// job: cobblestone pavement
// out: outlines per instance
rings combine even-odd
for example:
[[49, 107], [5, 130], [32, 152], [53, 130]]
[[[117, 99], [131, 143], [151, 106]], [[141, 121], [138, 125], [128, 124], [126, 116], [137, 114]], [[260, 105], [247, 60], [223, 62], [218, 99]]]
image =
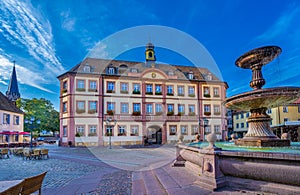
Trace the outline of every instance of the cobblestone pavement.
[[159, 148], [122, 148], [116, 147], [109, 149], [105, 147], [85, 148], [77, 148], [59, 147], [53, 146], [43, 146], [49, 149], [49, 159], [41, 160], [24, 160], [19, 156], [10, 155], [9, 159], [0, 159], [0, 181], [5, 180], [17, 180], [36, 175], [46, 171], [47, 173], [42, 186], [42, 195], [80, 195], [117, 194], [121, 195], [160, 194], [213, 194], [217, 195], [262, 194], [268, 194], [264, 192], [254, 192], [237, 189], [224, 188], [216, 192], [211, 192], [201, 188], [193, 183], [197, 178], [183, 168], [173, 168], [171, 163], [175, 158], [175, 147], [167, 145]]
[[[97, 194], [131, 194], [131, 172], [122, 170], [112, 167], [98, 159], [86, 148], [68, 148], [49, 146], [49, 159], [41, 160], [26, 160], [19, 156], [10, 155], [10, 158], [6, 159], [0, 159], [0, 180], [14, 180], [21, 179], [39, 174], [47, 170], [47, 173], [42, 186], [43, 194]], [[85, 184], [84, 182], [94, 183], [95, 185], [91, 186]], [[118, 186], [112, 181], [113, 179], [118, 181]], [[86, 187], [83, 189], [77, 184], [81, 184]], [[74, 189], [73, 182], [78, 189]], [[88, 187], [92, 187], [89, 190]]]

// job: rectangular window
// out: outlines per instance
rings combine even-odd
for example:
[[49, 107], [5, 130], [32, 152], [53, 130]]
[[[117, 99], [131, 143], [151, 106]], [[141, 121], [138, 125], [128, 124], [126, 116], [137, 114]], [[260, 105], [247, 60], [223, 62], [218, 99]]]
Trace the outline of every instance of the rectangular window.
[[192, 135], [195, 135], [199, 133], [199, 130], [198, 125], [192, 125]]
[[15, 115], [14, 116], [14, 125], [19, 125], [20, 123], [20, 117]]
[[77, 85], [76, 90], [79, 91], [85, 91], [85, 81], [83, 80], [79, 80], [78, 78], [77, 83]]
[[77, 136], [85, 136], [85, 127], [83, 125], [79, 125], [77, 126], [76, 127], [76, 132]]
[[83, 101], [77, 101], [77, 105], [76, 112], [79, 113], [84, 113], [85, 111], [85, 102]]
[[153, 105], [151, 104], [146, 104], [146, 114], [152, 114], [153, 112]]
[[139, 126], [137, 125], [132, 125], [131, 127], [131, 131], [130, 135], [133, 136], [138, 136], [139, 132]]
[[[246, 126], [248, 129], [249, 125], [248, 122], [246, 122]], [[272, 124], [272, 121], [271, 122]]]
[[151, 95], [153, 94], [153, 85], [151, 84], [146, 84], [146, 94]]
[[204, 114], [206, 115], [210, 115], [211, 113], [211, 106], [207, 104], [205, 104], [204, 107]]
[[221, 132], [220, 129], [220, 125], [214, 125], [214, 132], [216, 133], [220, 133]]
[[283, 112], [288, 113], [288, 107], [284, 106], [283, 108]]
[[239, 123], [236, 123], [236, 127], [238, 130], [239, 126]]
[[287, 122], [288, 120], [288, 118], [284, 118], [284, 122]]
[[177, 91], [178, 95], [179, 96], [184, 96], [184, 86], [178, 86], [178, 89], [177, 87], [178, 93]]
[[141, 108], [140, 110], [140, 103], [133, 103], [133, 111], [136, 112], [140, 112]]
[[133, 94], [140, 94], [140, 84], [136, 83], [134, 83], [133, 86]]
[[89, 89], [87, 90], [92, 91], [97, 91], [97, 81], [91, 81], [90, 79], [89, 84]]
[[167, 95], [173, 95], [174, 93], [173, 89], [173, 85], [167, 85]]
[[87, 135], [92, 136], [97, 136], [97, 126], [95, 125], [90, 125], [89, 128], [89, 134]]
[[195, 115], [195, 105], [189, 105], [188, 107], [190, 117], [191, 116]]
[[248, 111], [246, 114], [246, 118], [247, 118], [251, 115], [250, 114]]
[[214, 105], [214, 115], [220, 115], [220, 106], [218, 105]]
[[121, 84], [120, 88], [121, 86], [120, 92], [126, 94], [128, 93], [128, 83], [121, 83]]
[[244, 114], [242, 113], [240, 115], [242, 120], [243, 117], [244, 119]]
[[114, 126], [110, 125], [107, 125], [105, 129], [105, 136], [113, 136], [114, 134], [114, 130], [113, 132]]
[[236, 119], [239, 119], [239, 115], [237, 113], [236, 115]]
[[126, 136], [126, 126], [118, 126], [118, 136]]
[[67, 137], [67, 126], [63, 126], [63, 137]]
[[63, 112], [67, 112], [67, 102], [63, 102], [63, 109], [62, 107], [63, 111]]
[[219, 90], [219, 88], [218, 87], [214, 87], [213, 89], [213, 93], [214, 97], [220, 97]]
[[162, 110], [163, 112], [162, 108], [162, 104], [157, 104], [159, 103], [155, 104], [155, 110], [156, 114], [162, 114]]
[[109, 115], [111, 111], [112, 113], [113, 115], [115, 111], [115, 103], [113, 102], [107, 102], [107, 112]]
[[177, 126], [175, 125], [170, 125], [169, 127], [170, 131], [170, 135], [176, 135], [177, 131]]
[[87, 112], [92, 113], [96, 113], [97, 111], [97, 101], [89, 101], [89, 111]]
[[107, 83], [107, 93], [114, 93], [115, 91], [115, 82], [109, 81]]
[[129, 109], [128, 104], [128, 103], [121, 103], [121, 113], [128, 113], [129, 111], [128, 107]]
[[203, 88], [204, 92], [204, 97], [210, 97], [210, 91], [209, 87], [205, 87]]
[[209, 126], [205, 126], [205, 133], [207, 134], [211, 133], [211, 127]]
[[181, 135], [187, 135], [188, 134], [187, 131], [187, 126], [185, 125], [183, 126], [181, 126]]
[[67, 89], [67, 81], [64, 81], [62, 87], [63, 89]]
[[244, 123], [241, 123], [241, 128], [244, 128]]
[[162, 95], [162, 85], [155, 85], [155, 94], [158, 95]]
[[184, 104], [178, 104], [178, 115], [183, 115], [185, 112], [185, 108]]
[[169, 113], [170, 112], [174, 112], [174, 104], [168, 104], [167, 107], [167, 112]]
[[195, 87], [193, 86], [189, 86], [188, 89], [188, 95], [191, 97], [195, 97]]

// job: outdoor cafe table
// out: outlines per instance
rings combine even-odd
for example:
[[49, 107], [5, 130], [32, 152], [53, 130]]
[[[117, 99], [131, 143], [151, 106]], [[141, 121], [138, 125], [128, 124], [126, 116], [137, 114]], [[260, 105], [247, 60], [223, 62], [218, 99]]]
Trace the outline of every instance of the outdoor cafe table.
[[22, 182], [24, 180], [12, 180], [8, 181], [0, 181], [0, 193], [10, 188], [11, 187], [12, 187]]

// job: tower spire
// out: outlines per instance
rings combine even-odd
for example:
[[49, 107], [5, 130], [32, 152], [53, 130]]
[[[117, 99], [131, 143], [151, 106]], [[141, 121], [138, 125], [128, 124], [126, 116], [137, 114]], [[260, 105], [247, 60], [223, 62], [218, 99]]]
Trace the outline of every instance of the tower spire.
[[14, 65], [13, 63], [13, 70], [11, 75], [10, 82], [8, 88], [7, 92], [6, 90], [6, 95], [9, 100], [13, 102], [14, 102], [21, 97], [20, 96], [20, 95], [18, 87], [17, 77], [15, 67], [15, 61], [13, 61]]

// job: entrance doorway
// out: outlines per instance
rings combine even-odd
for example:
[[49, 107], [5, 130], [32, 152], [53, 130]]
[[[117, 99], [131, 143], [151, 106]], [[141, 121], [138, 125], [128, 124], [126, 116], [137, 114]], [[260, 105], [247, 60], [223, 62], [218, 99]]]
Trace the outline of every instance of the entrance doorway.
[[149, 144], [162, 144], [162, 131], [160, 127], [158, 126], [151, 126], [149, 127], [148, 127], [147, 131], [147, 135]]

